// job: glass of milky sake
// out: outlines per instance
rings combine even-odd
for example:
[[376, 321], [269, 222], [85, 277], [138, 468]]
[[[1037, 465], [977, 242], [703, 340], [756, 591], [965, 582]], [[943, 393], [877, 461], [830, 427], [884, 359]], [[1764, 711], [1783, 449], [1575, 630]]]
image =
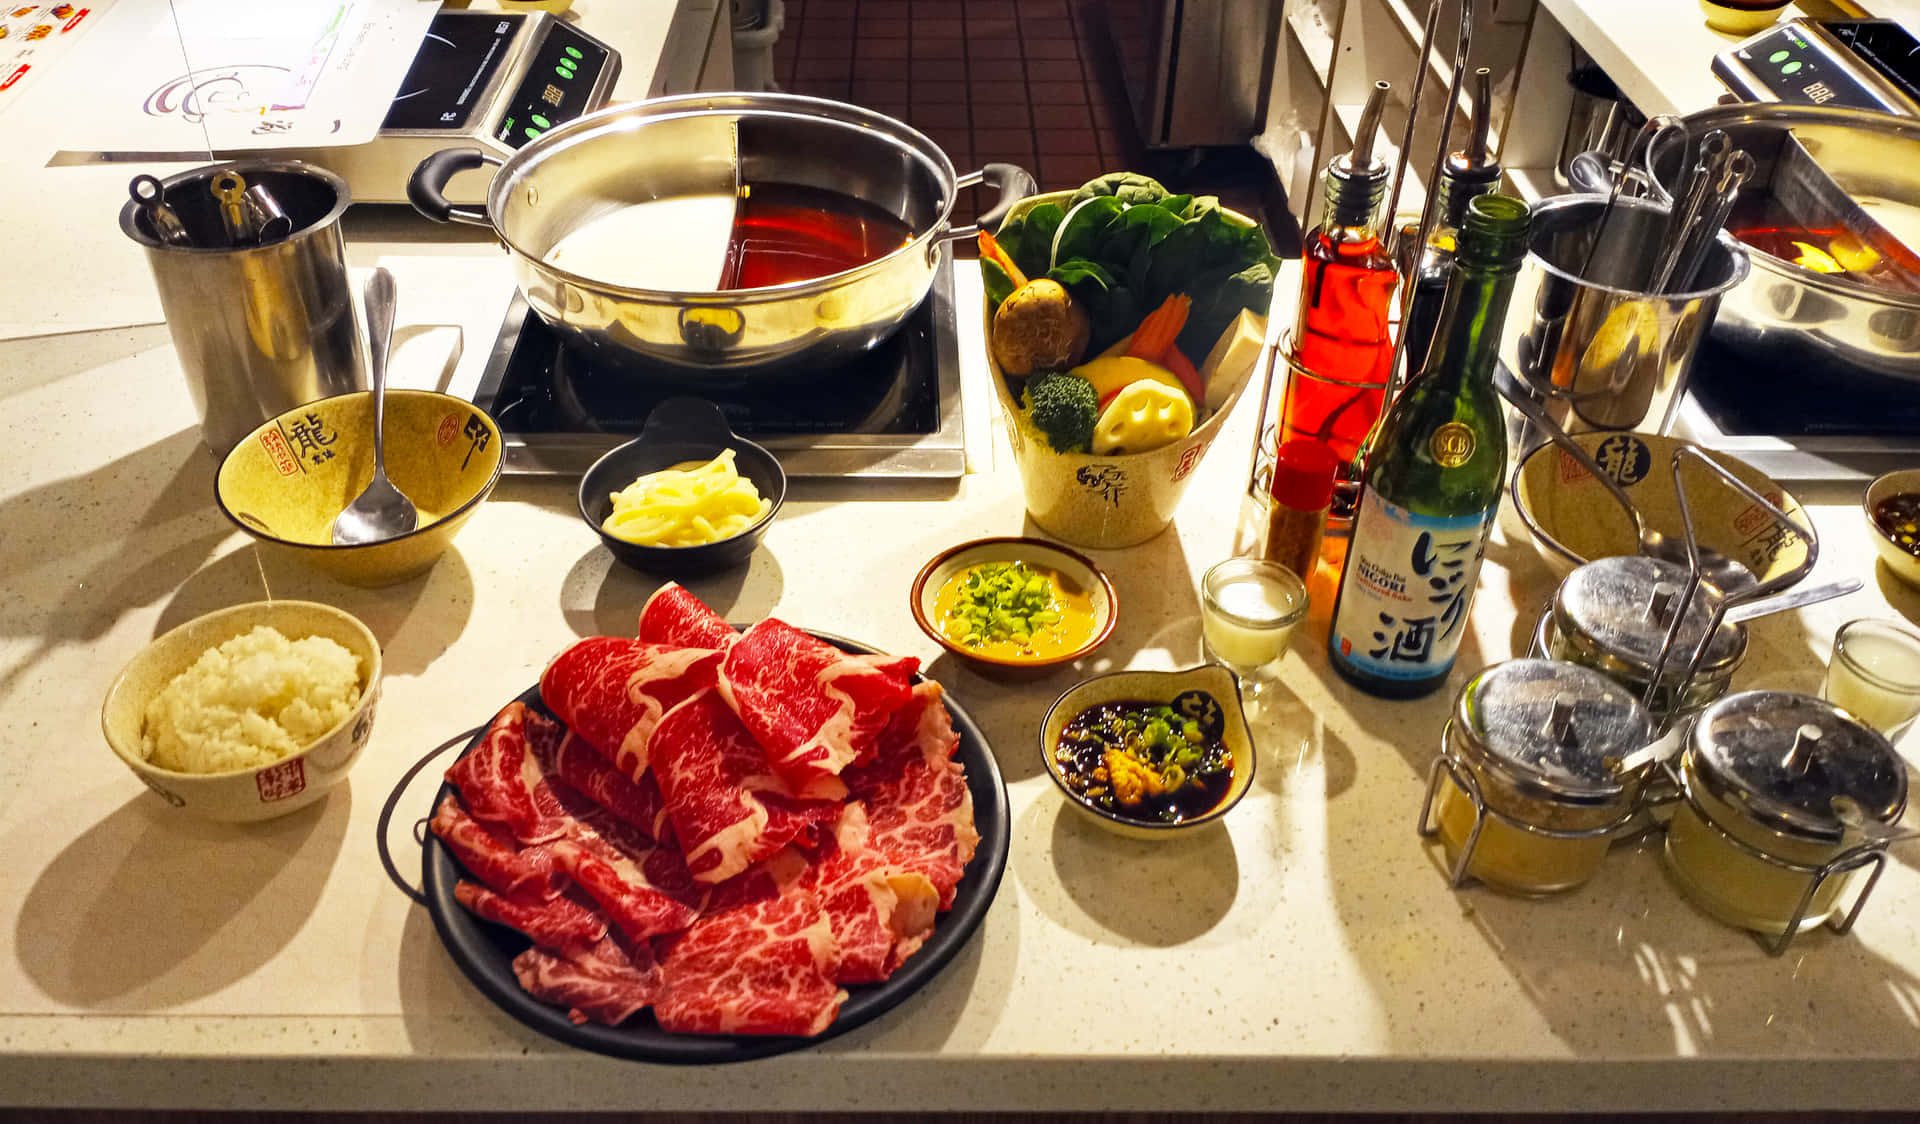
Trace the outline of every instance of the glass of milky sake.
[[1904, 625], [1885, 620], [1861, 619], [1845, 623], [1837, 632], [1822, 696], [1894, 741], [1920, 716], [1920, 633]]
[[1274, 677], [1294, 631], [1307, 612], [1308, 598], [1303, 579], [1284, 566], [1242, 556], [1218, 563], [1205, 573], [1201, 585], [1203, 635], [1208, 657], [1230, 668], [1243, 679], [1258, 682]]

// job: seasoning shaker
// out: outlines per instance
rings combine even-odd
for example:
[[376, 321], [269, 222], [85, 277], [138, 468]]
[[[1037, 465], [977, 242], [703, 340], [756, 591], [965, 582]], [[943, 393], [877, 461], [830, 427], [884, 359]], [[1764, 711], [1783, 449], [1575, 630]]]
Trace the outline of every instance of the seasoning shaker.
[[[1664, 850], [1667, 866], [1684, 893], [1704, 911], [1725, 923], [1759, 933], [1772, 955], [1781, 954], [1797, 934], [1825, 922], [1838, 934], [1851, 929], [1883, 868], [1892, 825], [1903, 813], [1908, 795], [1905, 765], [1884, 737], [1825, 700], [1786, 691], [1751, 691], [1727, 695], [1697, 717], [1678, 768], [1681, 799], [1668, 826]], [[1841, 909], [1841, 897], [1866, 872], [1849, 908]]]
[[[1536, 632], [1536, 646], [1541, 654], [1599, 670], [1636, 694], [1657, 717], [1668, 718], [1696, 710], [1724, 695], [1746, 652], [1747, 639], [1744, 627], [1721, 620], [1717, 612], [1724, 599], [1716, 589], [1702, 582], [1684, 608], [1680, 602], [1690, 578], [1687, 566], [1641, 555], [1602, 558], [1575, 569], [1559, 586]], [[1676, 614], [1682, 619], [1659, 688], [1651, 691], [1655, 670]], [[1687, 666], [1684, 657], [1695, 652], [1712, 626], [1713, 633], [1687, 681], [1675, 684], [1676, 670]]]
[[1566, 662], [1528, 658], [1511, 660], [1485, 668], [1461, 689], [1429, 779], [1418, 827], [1421, 837], [1441, 839], [1448, 857], [1451, 884], [1458, 889], [1471, 876], [1497, 890], [1535, 897], [1573, 889], [1592, 878], [1617, 832], [1634, 817], [1648, 769], [1653, 719], [1630, 692], [1598, 671]]
[[1277, 452], [1272, 469], [1268, 523], [1263, 553], [1265, 560], [1285, 567], [1303, 579], [1310, 578], [1319, 561], [1320, 551], [1340, 459], [1326, 443], [1309, 438], [1301, 438], [1286, 442]]

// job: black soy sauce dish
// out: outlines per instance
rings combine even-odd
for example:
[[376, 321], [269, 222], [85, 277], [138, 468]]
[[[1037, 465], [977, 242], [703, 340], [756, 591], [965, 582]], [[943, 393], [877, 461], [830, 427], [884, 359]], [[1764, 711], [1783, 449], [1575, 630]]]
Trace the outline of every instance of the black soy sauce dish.
[[[703, 398], [681, 397], [664, 400], [651, 411], [638, 437], [604, 454], [581, 478], [578, 495], [579, 512], [620, 562], [646, 573], [680, 576], [720, 572], [748, 561], [777, 514], [786, 494], [786, 476], [778, 460], [765, 447], [734, 434], [719, 407]], [[689, 462], [705, 463], [729, 448], [735, 451], [735, 468], [768, 502], [768, 510], [744, 531], [716, 542], [694, 546], [649, 546], [626, 541], [607, 533], [602, 526], [613, 510], [611, 496], [642, 476]]]

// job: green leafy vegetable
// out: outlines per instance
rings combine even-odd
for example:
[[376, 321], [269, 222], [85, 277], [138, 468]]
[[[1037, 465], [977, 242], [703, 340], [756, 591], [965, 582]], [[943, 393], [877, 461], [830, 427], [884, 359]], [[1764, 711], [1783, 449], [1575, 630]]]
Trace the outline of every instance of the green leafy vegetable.
[[1116, 172], [1104, 175], [1084, 184], [1069, 201], [1069, 208], [1095, 197], [1114, 197], [1125, 204], [1155, 203], [1167, 197], [1169, 193], [1161, 184], [1147, 176], [1130, 172]]
[[986, 257], [981, 257], [980, 263], [985, 291], [990, 311], [997, 310], [1000, 305], [1017, 287], [998, 263]]
[[1066, 212], [1053, 240], [1049, 265], [1077, 258], [1101, 260], [1095, 250], [1102, 242], [1108, 230], [1119, 218], [1126, 205], [1111, 196], [1100, 196], [1076, 205]]

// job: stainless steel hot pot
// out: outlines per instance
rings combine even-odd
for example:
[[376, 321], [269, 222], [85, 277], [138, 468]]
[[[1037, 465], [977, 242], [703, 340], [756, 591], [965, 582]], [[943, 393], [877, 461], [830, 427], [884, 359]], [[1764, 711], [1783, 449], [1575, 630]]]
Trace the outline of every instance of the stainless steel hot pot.
[[[659, 374], [663, 369], [690, 381], [786, 374], [829, 365], [881, 343], [920, 305], [932, 282], [945, 241], [974, 236], [977, 226], [950, 226], [957, 190], [993, 180], [1001, 198], [980, 220], [988, 226], [1034, 187], [1031, 177], [1013, 165], [996, 164], [960, 177], [944, 152], [927, 137], [891, 117], [835, 101], [780, 94], [726, 93], [685, 95], [612, 106], [549, 131], [503, 162], [474, 148], [441, 150], [417, 166], [408, 197], [427, 218], [491, 227], [513, 256], [519, 286], [530, 305], [574, 347], [605, 367]], [[681, 195], [733, 191], [735, 185], [776, 182], [831, 190], [879, 207], [903, 221], [910, 233], [904, 245], [880, 259], [834, 275], [763, 288], [717, 292], [650, 291], [609, 284], [542, 261], [566, 234], [620, 207]], [[453, 174], [497, 163], [484, 211], [452, 205], [443, 191]]]
[[[1783, 351], [1834, 360], [1855, 369], [1898, 378], [1920, 379], [1920, 296], [1808, 270], [1751, 248], [1752, 275], [1723, 298], [1711, 330], [1715, 340], [1740, 355], [1777, 364]], [[1769, 103], [1720, 106], [1685, 118], [1691, 138], [1716, 128], [1725, 130], [1735, 146], [1751, 152], [1759, 166], [1745, 193], [1767, 189], [1787, 131], [1797, 137], [1815, 163], [1852, 197], [1875, 197], [1920, 215], [1920, 120], [1852, 109]]]

